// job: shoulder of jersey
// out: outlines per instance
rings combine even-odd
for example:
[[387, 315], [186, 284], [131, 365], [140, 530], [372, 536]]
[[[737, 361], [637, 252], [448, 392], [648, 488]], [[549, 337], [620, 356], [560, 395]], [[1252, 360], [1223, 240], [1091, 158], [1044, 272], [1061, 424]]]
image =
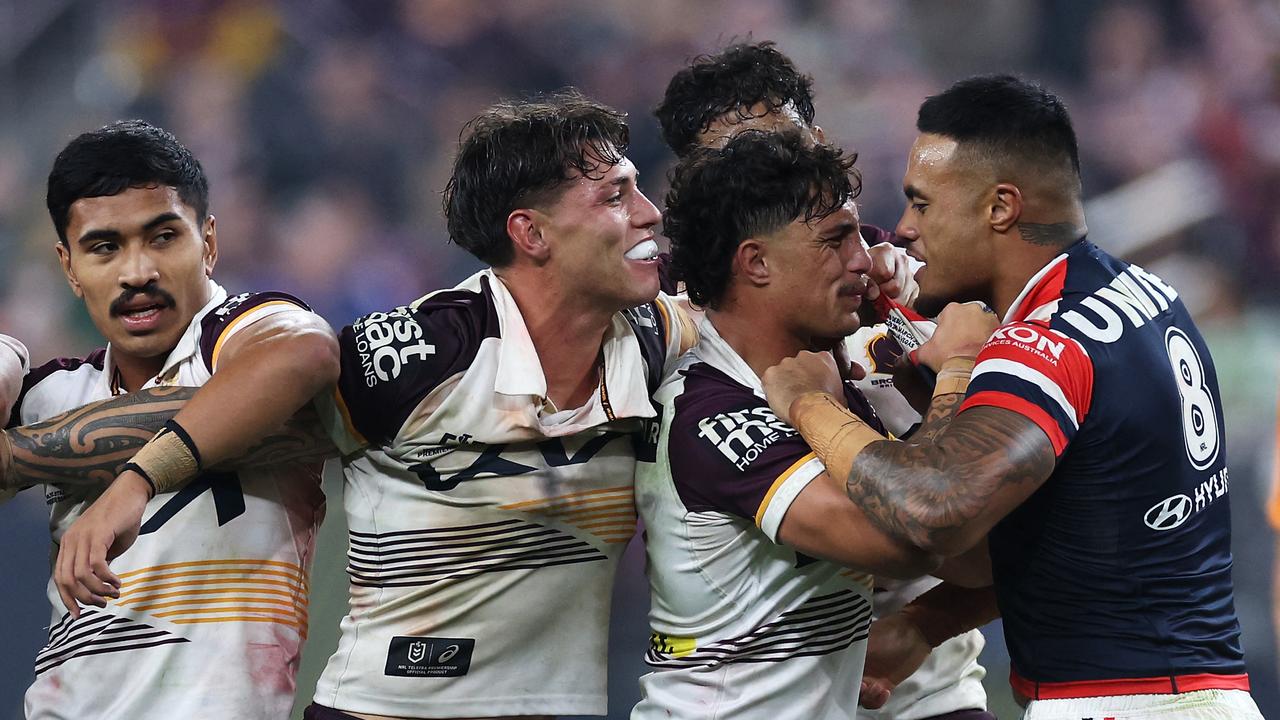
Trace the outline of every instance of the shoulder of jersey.
[[682, 446], [699, 446], [706, 434], [703, 430], [705, 424], [727, 418], [735, 418], [742, 413], [748, 413], [751, 422], [763, 422], [784, 435], [797, 435], [796, 431], [776, 417], [764, 399], [720, 370], [699, 360], [678, 371], [684, 380], [682, 390], [672, 399], [673, 409], [671, 443], [671, 451], [678, 452]]
[[275, 291], [247, 292], [230, 296], [220, 305], [207, 313], [201, 320], [200, 351], [206, 367], [212, 370], [214, 357], [222, 340], [235, 330], [238, 325], [250, 320], [259, 313], [272, 309], [289, 306], [311, 311], [310, 306], [296, 297], [287, 293]]
[[453, 289], [440, 291], [424, 297], [410, 305], [366, 315], [343, 329], [339, 335], [343, 368], [338, 389], [355, 428], [371, 442], [382, 442], [392, 437], [424, 397], [451, 377], [463, 372], [475, 362], [485, 339], [500, 337], [500, 326], [488, 278], [481, 278], [476, 289]]
[[[30, 370], [24, 377], [20, 393], [13, 406], [7, 427], [23, 425], [24, 407], [31, 409], [31, 402], [43, 407], [33, 409], [40, 418], [84, 404], [83, 390], [92, 385], [94, 378], [90, 376], [100, 374], [104, 368], [106, 348], [98, 348], [82, 358], [66, 357], [56, 358]], [[78, 377], [80, 382], [63, 382], [72, 377]], [[48, 413], [43, 409], [48, 404]]]

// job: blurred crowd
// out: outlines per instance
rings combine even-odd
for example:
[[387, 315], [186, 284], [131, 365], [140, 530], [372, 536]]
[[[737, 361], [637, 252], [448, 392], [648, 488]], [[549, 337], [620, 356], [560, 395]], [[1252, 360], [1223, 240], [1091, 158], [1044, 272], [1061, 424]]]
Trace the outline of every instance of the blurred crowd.
[[[0, 329], [27, 342], [35, 361], [94, 348], [95, 333], [62, 280], [51, 247], [56, 239], [43, 204], [45, 179], [55, 153], [73, 135], [121, 117], [142, 117], [174, 132], [205, 163], [221, 243], [216, 278], [230, 290], [279, 289], [304, 297], [335, 325], [455, 283], [478, 266], [447, 239], [438, 203], [462, 123], [495, 99], [572, 85], [631, 114], [633, 158], [643, 187], [660, 206], [671, 157], [662, 145], [651, 112], [672, 73], [694, 56], [747, 36], [772, 40], [815, 78], [818, 118], [830, 139], [859, 153], [863, 220], [892, 227], [903, 207], [900, 180], [921, 99], [964, 75], [1006, 69], [1043, 82], [1066, 99], [1077, 123], [1093, 237], [1171, 280], [1196, 312], [1220, 366], [1231, 441], [1238, 537], [1264, 532], [1257, 504], [1273, 426], [1280, 278], [1280, 5], [1273, 0], [642, 0], [0, 0], [0, 318]], [[1269, 624], [1245, 629], [1255, 673], [1271, 659]], [[1268, 614], [1265, 595], [1240, 593], [1243, 617]], [[1265, 563], [1271, 549], [1238, 544], [1237, 557]]]
[[1198, 273], [1227, 273], [1234, 302], [1271, 302], [1280, 297], [1270, 279], [1280, 266], [1280, 117], [1280, 7], [1266, 0], [1171, 0], [1144, 2], [984, 0], [953, 2], [877, 0], [744, 0], [688, 3], [681, 0], [330, 0], [266, 3], [247, 0], [135, 0], [110, 2], [7, 0], [11, 22], [0, 43], [0, 254], [9, 270], [0, 277], [0, 324], [28, 341], [36, 357], [84, 345], [90, 332], [58, 284], [48, 247], [54, 239], [42, 206], [45, 174], [58, 147], [75, 134], [119, 117], [140, 116], [173, 130], [206, 164], [223, 244], [218, 276], [229, 288], [277, 286], [309, 299], [335, 324], [451, 283], [472, 266], [463, 254], [447, 247], [438, 201], [459, 130], [465, 120], [494, 99], [572, 84], [632, 114], [634, 140], [631, 153], [655, 199], [660, 199], [668, 157], [650, 114], [671, 73], [689, 58], [747, 34], [776, 41], [816, 78], [820, 122], [837, 141], [858, 151], [864, 180], [863, 218], [892, 225], [902, 205], [898, 183], [920, 99], [964, 74], [1008, 68], [1042, 80], [1069, 100], [1081, 133], [1087, 195], [1103, 194], [1183, 160], [1196, 162], [1197, 180], [1168, 202], [1203, 206], [1205, 217], [1141, 249], [1188, 254]]

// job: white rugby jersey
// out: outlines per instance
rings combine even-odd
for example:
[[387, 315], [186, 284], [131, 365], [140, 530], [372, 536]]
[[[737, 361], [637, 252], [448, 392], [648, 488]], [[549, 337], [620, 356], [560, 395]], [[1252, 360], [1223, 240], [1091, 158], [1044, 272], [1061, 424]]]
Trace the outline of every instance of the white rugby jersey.
[[[803, 555], [778, 543], [777, 533], [788, 508], [803, 488], [826, 469], [800, 435], [771, 412], [757, 376], [704, 318], [699, 327], [699, 345], [685, 356], [654, 398], [660, 404], [661, 422], [655, 461], [638, 464], [637, 505], [644, 522], [651, 596], [651, 644], [645, 660], [655, 670], [641, 678], [642, 699], [631, 714], [634, 720], [665, 718], [850, 718], [854, 715], [871, 611], [870, 576]], [[880, 430], [880, 423], [864, 398], [849, 387], [845, 395], [853, 410]]]
[[[77, 620], [70, 620], [51, 578], [47, 592], [53, 611], [48, 643], [35, 660], [35, 681], [24, 696], [27, 718], [128, 718], [132, 720], [207, 717], [279, 719], [289, 716], [295, 692], [295, 676], [307, 626], [307, 583], [315, 535], [324, 512], [319, 463], [236, 473], [205, 473], [180, 490], [158, 495], [148, 502], [137, 542], [111, 563], [123, 582], [120, 596], [103, 608], [85, 608]], [[195, 317], [170, 354], [160, 374], [145, 385], [200, 386], [210, 379], [224, 341], [252, 323], [275, 313], [308, 311], [300, 301], [281, 293], [247, 293], [231, 297], [215, 283], [212, 299]], [[29, 424], [113, 395], [111, 346], [80, 359], [57, 359], [28, 373], [10, 424]], [[45, 496], [51, 510], [52, 561], [62, 534], [106, 487], [46, 486]]]
[[321, 407], [343, 452], [362, 451], [346, 459], [344, 501], [349, 527], [350, 612], [342, 621], [340, 643], [318, 683], [315, 703], [349, 712], [422, 718], [605, 714], [608, 613], [615, 568], [636, 523], [633, 496], [636, 453], [652, 445], [640, 433], [655, 414], [649, 395], [678, 353], [680, 332], [670, 324], [678, 310], [667, 297], [614, 316], [602, 347], [603, 379], [595, 395], [581, 408], [557, 411], [545, 402], [546, 382], [527, 328], [509, 291], [493, 272], [485, 269], [454, 288], [431, 294], [406, 307], [364, 317], [340, 333], [343, 367], [336, 400]]
[[[870, 719], [916, 720], [959, 710], [986, 708], [986, 696], [981, 681], [986, 672], [976, 661], [986, 641], [977, 629], [948, 640], [933, 650], [920, 668], [894, 690], [888, 703], [879, 710], [858, 709], [858, 717]], [[862, 328], [845, 340], [848, 357], [866, 369], [868, 375], [854, 384], [866, 396], [889, 431], [899, 437], [921, 421], [921, 417], [892, 385], [892, 368], [902, 351], [883, 323]], [[874, 617], [882, 617], [896, 611], [940, 582], [934, 577], [905, 581], [877, 577], [873, 600]]]

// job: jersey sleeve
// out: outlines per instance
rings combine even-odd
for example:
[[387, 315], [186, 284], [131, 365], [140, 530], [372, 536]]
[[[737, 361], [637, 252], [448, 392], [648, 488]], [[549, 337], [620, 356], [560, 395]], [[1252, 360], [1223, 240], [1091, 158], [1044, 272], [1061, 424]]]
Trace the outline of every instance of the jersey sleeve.
[[978, 406], [999, 407], [1022, 415], [1040, 427], [1051, 441], [1056, 456], [1061, 456], [1077, 432], [1089, 411], [1092, 397], [1094, 370], [1089, 356], [1078, 342], [1059, 332], [1033, 323], [1017, 322], [999, 327], [977, 356], [966, 398], [959, 412]]
[[491, 305], [474, 293], [443, 293], [415, 306], [404, 306], [388, 312], [376, 312], [359, 319], [339, 332], [341, 374], [334, 393], [317, 398], [317, 407], [330, 436], [343, 454], [349, 454], [365, 446], [388, 446], [414, 412], [433, 391], [451, 377], [467, 369], [485, 338], [498, 337], [498, 322]]
[[207, 368], [211, 373], [215, 372], [222, 349], [228, 340], [256, 322], [271, 316], [286, 312], [311, 312], [311, 308], [300, 299], [282, 292], [261, 292], [257, 293], [243, 293], [230, 297], [201, 320], [200, 351]]
[[677, 398], [667, 448], [673, 482], [684, 506], [691, 511], [718, 511], [753, 521], [774, 543], [784, 516], [791, 504], [807, 484], [826, 469], [797, 431], [777, 418], [764, 400], [745, 390]]

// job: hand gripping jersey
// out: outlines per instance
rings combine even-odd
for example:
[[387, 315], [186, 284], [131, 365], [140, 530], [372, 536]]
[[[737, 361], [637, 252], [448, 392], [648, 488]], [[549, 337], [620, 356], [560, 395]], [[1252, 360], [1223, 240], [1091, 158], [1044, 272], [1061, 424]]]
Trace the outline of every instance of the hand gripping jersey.
[[680, 332], [671, 330], [676, 308], [667, 297], [614, 316], [601, 350], [602, 383], [584, 407], [559, 411], [548, 404], [541, 364], [512, 296], [494, 272], [485, 270], [452, 289], [431, 294], [406, 307], [364, 317], [341, 332], [342, 370], [338, 394], [326, 413], [343, 452], [358, 452], [345, 460], [345, 505], [349, 528], [350, 612], [342, 622], [340, 643], [318, 683], [315, 703], [350, 712], [415, 717], [605, 714], [608, 613], [614, 573], [625, 544], [635, 531], [634, 476], [637, 447], [652, 446], [640, 432], [655, 414], [649, 397], [678, 351]]
[[[986, 695], [981, 682], [986, 673], [977, 660], [984, 646], [984, 638], [979, 631], [973, 630], [946, 641], [932, 651], [919, 669], [895, 688], [887, 704], [877, 711], [857, 707], [858, 717], [870, 719], [919, 720], [959, 710], [986, 708]], [[859, 329], [845, 340], [846, 352], [850, 360], [862, 366], [868, 372], [864, 378], [855, 382], [855, 386], [866, 397], [889, 432], [901, 437], [922, 419], [893, 385], [892, 367], [903, 351], [883, 323]], [[927, 576], [916, 580], [902, 581], [876, 577], [872, 602], [874, 618], [890, 615], [939, 583], [937, 579]]]
[[[802, 490], [825, 469], [797, 432], [772, 414], [757, 376], [705, 319], [699, 325], [699, 345], [685, 356], [654, 398], [662, 406], [657, 452], [652, 462], [640, 462], [637, 474], [637, 504], [644, 522], [651, 595], [651, 645], [645, 660], [655, 670], [641, 678], [643, 698], [633, 711], [632, 719], [669, 718], [850, 718], [854, 715], [870, 618], [870, 576], [805, 556], [778, 543], [777, 534], [785, 513]], [[880, 429], [879, 421], [860, 394], [850, 388], [846, 394], [853, 410]]]
[[[35, 660], [35, 680], [25, 696], [27, 718], [129, 718], [133, 720], [209, 717], [278, 719], [289, 716], [295, 693], [295, 677], [307, 626], [308, 576], [316, 532], [324, 512], [318, 463], [232, 473], [205, 473], [180, 490], [158, 495], [148, 502], [137, 542], [111, 564], [123, 582], [120, 596], [104, 609], [86, 608], [78, 619], [71, 620], [51, 579], [47, 595], [54, 610], [47, 644]], [[249, 324], [276, 313], [309, 311], [300, 301], [280, 293], [248, 293], [230, 297], [214, 284], [213, 298], [196, 316], [166, 360], [162, 372], [145, 387], [164, 385], [201, 386], [211, 378], [224, 342]], [[28, 373], [10, 424], [29, 424], [113, 395], [114, 368], [110, 346], [81, 360], [57, 359]], [[47, 486], [44, 496], [51, 509], [52, 561], [62, 534], [105, 488]]]
[[1031, 279], [979, 356], [961, 413], [978, 406], [995, 406], [1026, 416], [1047, 434], [1059, 459], [1045, 484], [992, 529], [990, 547], [1015, 689], [1032, 699], [1248, 688], [1232, 594], [1227, 464], [1218, 386], [1209, 351], [1174, 289], [1141, 268], [1118, 261], [1083, 239], [1052, 261]]

